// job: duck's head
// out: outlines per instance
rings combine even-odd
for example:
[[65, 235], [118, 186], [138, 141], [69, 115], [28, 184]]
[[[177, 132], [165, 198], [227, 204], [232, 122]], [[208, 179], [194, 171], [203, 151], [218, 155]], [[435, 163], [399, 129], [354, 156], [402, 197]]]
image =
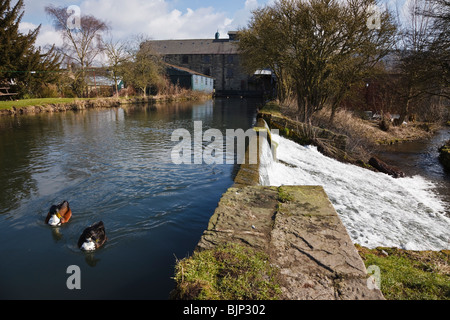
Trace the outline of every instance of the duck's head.
[[59, 210], [57, 206], [53, 205], [52, 207], [51, 205], [50, 212], [51, 216], [48, 222], [49, 225], [53, 226], [57, 226], [61, 225], [61, 215], [59, 214]]
[[92, 251], [98, 248], [99, 244], [99, 236], [95, 230], [89, 230], [89, 232], [85, 235], [83, 244], [82, 244], [80, 248], [85, 251]]
[[87, 238], [83, 243], [81, 246], [81, 250], [86, 251], [93, 251], [97, 248], [95, 240], [91, 238]]
[[104, 226], [102, 220], [88, 227], [84, 230], [78, 241], [78, 247], [85, 251], [92, 251], [97, 249], [103, 245], [107, 239], [105, 232]]

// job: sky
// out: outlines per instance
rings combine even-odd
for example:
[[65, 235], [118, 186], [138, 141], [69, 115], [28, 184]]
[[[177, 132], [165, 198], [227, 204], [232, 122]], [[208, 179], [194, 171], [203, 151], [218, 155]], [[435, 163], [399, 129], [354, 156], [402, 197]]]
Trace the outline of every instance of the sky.
[[[79, 6], [82, 14], [90, 14], [107, 22], [111, 26], [110, 34], [117, 40], [123, 40], [130, 36], [142, 33], [154, 40], [177, 39], [213, 38], [218, 30], [221, 38], [227, 38], [227, 32], [236, 30], [241, 27], [246, 27], [251, 16], [251, 11], [257, 8], [275, 2], [273, 0], [144, 0], [25, 0], [25, 13], [20, 26], [20, 30], [25, 33], [29, 30], [41, 25], [41, 29], [35, 45], [43, 47], [50, 44], [61, 45], [61, 37], [54, 29], [44, 9], [48, 5], [60, 6], [64, 7], [74, 5]], [[391, 5], [398, 3], [401, 7], [406, 2], [413, 0], [380, 0]]]
[[90, 14], [107, 22], [111, 28], [110, 33], [117, 39], [123, 39], [142, 32], [154, 40], [168, 39], [213, 38], [218, 30], [222, 38], [226, 38], [228, 31], [236, 30], [240, 27], [245, 27], [249, 20], [252, 10], [269, 3], [274, 0], [229, 0], [225, 1], [217, 0], [42, 0], [25, 0], [25, 13], [20, 26], [22, 33], [41, 25], [41, 30], [36, 43], [37, 46], [43, 46], [54, 43], [61, 44], [61, 39], [52, 26], [50, 21], [44, 10], [47, 5], [62, 6], [78, 5], [82, 14]]

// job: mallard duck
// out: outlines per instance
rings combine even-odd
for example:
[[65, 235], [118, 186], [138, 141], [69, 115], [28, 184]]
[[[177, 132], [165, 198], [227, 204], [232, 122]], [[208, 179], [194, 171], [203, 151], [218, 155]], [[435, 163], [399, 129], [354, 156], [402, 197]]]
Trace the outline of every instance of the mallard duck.
[[97, 249], [103, 245], [107, 240], [107, 238], [103, 222], [99, 221], [86, 228], [81, 235], [78, 241], [78, 246], [81, 250], [86, 251], [93, 251]]
[[72, 215], [72, 212], [69, 206], [69, 204], [65, 199], [64, 201], [57, 205], [52, 205], [50, 208], [46, 218], [45, 223], [50, 225], [53, 226], [59, 226], [69, 221]]

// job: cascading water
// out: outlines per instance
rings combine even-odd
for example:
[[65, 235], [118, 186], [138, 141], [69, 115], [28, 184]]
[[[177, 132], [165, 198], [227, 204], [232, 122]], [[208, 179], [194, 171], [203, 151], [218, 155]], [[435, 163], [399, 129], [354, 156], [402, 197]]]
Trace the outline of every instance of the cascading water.
[[323, 186], [353, 241], [361, 245], [371, 248], [380, 246], [397, 247], [412, 250], [441, 250], [450, 248], [450, 219], [445, 214], [445, 205], [433, 191], [434, 185], [421, 176], [417, 176], [395, 179], [388, 175], [372, 171], [349, 164], [345, 164], [323, 155], [313, 146], [301, 146], [292, 141], [272, 133], [272, 139], [278, 143], [276, 156], [279, 161], [273, 161], [268, 143], [263, 144], [260, 164], [260, 181], [262, 185], [278, 186], [283, 185], [319, 185]]

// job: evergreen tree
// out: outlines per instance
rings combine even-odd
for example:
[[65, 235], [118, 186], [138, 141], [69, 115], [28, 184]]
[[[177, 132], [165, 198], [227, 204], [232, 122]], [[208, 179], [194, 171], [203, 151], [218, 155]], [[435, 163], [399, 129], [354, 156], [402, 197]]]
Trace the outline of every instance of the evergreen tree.
[[26, 34], [19, 33], [19, 26], [24, 14], [24, 7], [23, 0], [19, 0], [13, 7], [10, 0], [0, 0], [0, 82], [10, 82], [15, 83], [17, 91], [22, 95], [27, 94], [31, 96], [39, 96], [42, 86], [51, 83], [57, 82], [59, 77], [59, 67], [60, 57], [55, 53], [54, 47], [45, 53], [41, 52], [41, 48], [35, 48], [34, 45], [40, 29], [40, 26]]

